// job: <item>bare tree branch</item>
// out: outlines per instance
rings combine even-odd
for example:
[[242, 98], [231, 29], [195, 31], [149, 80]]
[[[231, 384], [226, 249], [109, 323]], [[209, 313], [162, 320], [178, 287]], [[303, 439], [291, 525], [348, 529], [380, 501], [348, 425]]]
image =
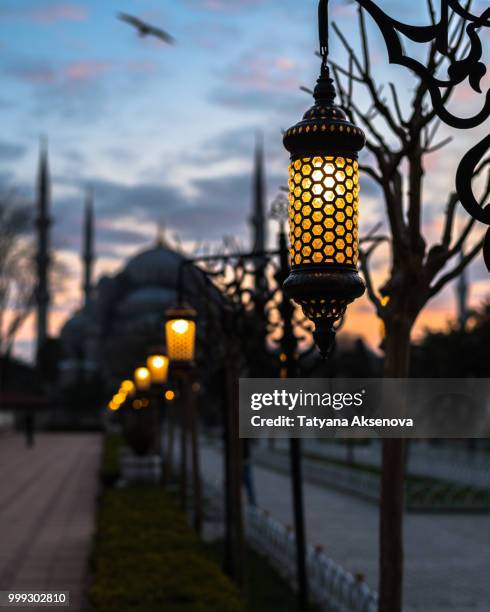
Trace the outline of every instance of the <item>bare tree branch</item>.
[[432, 297], [438, 293], [451, 281], [461, 274], [461, 273], [466, 267], [476, 256], [481, 250], [485, 240], [485, 236], [483, 236], [452, 270], [441, 277], [435, 284], [430, 287], [429, 292], [430, 297]]

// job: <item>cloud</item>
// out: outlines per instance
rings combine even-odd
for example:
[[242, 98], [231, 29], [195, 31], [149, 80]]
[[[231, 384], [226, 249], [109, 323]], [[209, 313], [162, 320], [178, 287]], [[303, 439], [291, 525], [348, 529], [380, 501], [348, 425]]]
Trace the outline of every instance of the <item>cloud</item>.
[[73, 82], [84, 81], [90, 81], [106, 73], [111, 70], [112, 66], [110, 63], [106, 62], [85, 60], [85, 61], [72, 62], [68, 64], [63, 68], [59, 77], [62, 81], [64, 80]]
[[21, 8], [13, 5], [0, 8], [0, 18], [5, 18], [26, 19], [37, 23], [46, 24], [54, 24], [60, 22], [73, 21], [77, 22], [86, 20], [87, 16], [87, 11], [86, 7], [76, 4], [70, 3], [49, 3], [44, 6], [37, 6], [31, 5]]
[[25, 154], [26, 150], [24, 146], [6, 141], [0, 140], [0, 161], [10, 161], [17, 160]]
[[235, 12], [240, 10], [257, 6], [263, 4], [268, 0], [186, 0], [193, 6], [202, 10]]
[[291, 91], [297, 89], [301, 84], [298, 77], [296, 62], [286, 56], [272, 56], [268, 53], [253, 53], [242, 56], [236, 64], [230, 66], [225, 77], [227, 81], [233, 84], [249, 90], [267, 92], [271, 91], [278, 92]]
[[309, 100], [298, 93], [301, 83], [302, 68], [297, 61], [285, 54], [277, 55], [265, 50], [258, 50], [241, 56], [238, 61], [232, 63], [223, 72], [223, 85], [211, 92], [211, 101], [222, 105], [237, 109], [247, 108], [260, 110], [269, 109], [276, 111], [293, 111], [298, 108], [304, 110]]
[[56, 86], [66, 87], [78, 83], [92, 82], [110, 71], [113, 67], [111, 63], [98, 60], [79, 60], [81, 61], [69, 62], [58, 68], [56, 68], [47, 62], [29, 61], [18, 62], [7, 69], [7, 74], [20, 80], [33, 84], [55, 85]]

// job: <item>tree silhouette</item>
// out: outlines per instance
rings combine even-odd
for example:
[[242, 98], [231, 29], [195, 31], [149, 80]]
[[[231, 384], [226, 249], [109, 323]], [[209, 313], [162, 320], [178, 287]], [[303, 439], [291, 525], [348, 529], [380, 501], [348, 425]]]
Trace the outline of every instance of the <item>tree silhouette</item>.
[[[409, 375], [410, 338], [416, 320], [426, 305], [475, 258], [482, 248], [484, 236], [474, 235], [475, 220], [467, 220], [460, 231], [456, 231], [458, 196], [454, 191], [447, 194], [442, 233], [438, 241], [429, 246], [422, 223], [423, 210], [427, 205], [424, 192], [424, 177], [427, 155], [442, 149], [449, 141], [448, 137], [436, 142], [440, 122], [429, 100], [426, 83], [417, 79], [409, 105], [400, 103], [401, 95], [395, 84], [389, 82], [389, 99], [383, 96], [383, 89], [373, 76], [364, 12], [359, 8], [360, 53], [356, 51], [338, 26], [333, 23], [333, 28], [346, 53], [347, 65], [330, 62], [342, 106], [352, 120], [366, 130], [369, 159], [360, 167], [380, 188], [384, 200], [388, 229], [387, 235], [378, 235], [377, 228], [363, 240], [360, 258], [360, 266], [366, 282], [368, 296], [385, 328], [385, 377], [404, 377]], [[402, 440], [384, 440], [380, 522], [380, 612], [400, 612], [402, 604], [403, 553], [402, 526], [405, 452]], [[467, 53], [469, 44], [465, 36], [465, 21], [452, 14], [449, 19], [450, 29], [449, 36], [450, 60], [462, 59]], [[382, 244], [389, 246], [390, 266], [387, 272], [388, 280], [380, 287], [374, 287], [370, 263], [372, 254]], [[426, 65], [434, 74], [442, 71], [445, 65], [435, 40], [429, 47]], [[487, 172], [490, 159], [484, 159], [474, 173], [480, 178]], [[367, 95], [369, 108], [361, 108], [358, 103], [360, 91]], [[489, 172], [481, 202], [490, 194], [490, 176]], [[444, 102], [448, 101], [455, 88], [450, 86], [444, 95]], [[428, 0], [429, 16], [435, 19], [432, 1]], [[463, 246], [471, 245], [463, 256], [459, 257]]]

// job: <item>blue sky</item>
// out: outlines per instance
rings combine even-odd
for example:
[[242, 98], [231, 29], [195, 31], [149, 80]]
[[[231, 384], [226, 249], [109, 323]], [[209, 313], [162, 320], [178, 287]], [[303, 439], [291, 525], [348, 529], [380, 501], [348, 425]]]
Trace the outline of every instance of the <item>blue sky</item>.
[[[317, 0], [70, 0], [3, 0], [0, 9], [0, 187], [14, 187], [27, 197], [33, 197], [39, 134], [48, 135], [53, 183], [53, 241], [73, 274], [73, 288], [57, 300], [59, 323], [78, 302], [80, 228], [84, 186], [91, 185], [96, 190], [98, 273], [111, 272], [131, 253], [154, 240], [159, 222], [186, 241], [219, 241], [223, 235], [237, 235], [245, 244], [249, 239], [247, 223], [250, 204], [250, 175], [255, 134], [260, 129], [265, 139], [269, 200], [285, 180], [288, 160], [281, 143], [281, 130], [296, 122], [311, 102], [298, 88], [302, 85], [312, 86], [318, 72], [316, 20]], [[438, 197], [453, 187], [454, 163], [475, 134], [457, 134], [449, 163], [438, 157], [433, 166], [433, 181], [428, 186], [428, 224], [444, 201]], [[371, 53], [376, 74], [384, 81], [395, 80], [405, 101], [414, 83], [404, 68], [388, 67], [384, 48], [372, 24]], [[176, 38], [176, 45], [168, 46], [137, 36], [133, 29], [115, 18], [119, 11], [129, 12], [166, 29]], [[428, 23], [424, 0], [409, 3], [398, 0], [378, 3], [393, 16], [412, 23]], [[357, 26], [353, 4], [331, 1], [333, 16], [355, 44]], [[385, 216], [374, 189], [364, 182], [364, 223], [368, 226]], [[342, 57], [338, 42], [332, 39], [331, 53]], [[480, 265], [473, 274], [479, 283], [483, 277]]]

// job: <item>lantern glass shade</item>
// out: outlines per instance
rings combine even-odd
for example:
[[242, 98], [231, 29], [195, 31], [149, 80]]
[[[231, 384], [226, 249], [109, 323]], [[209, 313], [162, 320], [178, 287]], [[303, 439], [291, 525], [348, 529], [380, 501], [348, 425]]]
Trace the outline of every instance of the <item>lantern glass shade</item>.
[[356, 266], [358, 258], [359, 170], [357, 161], [348, 157], [316, 156], [297, 159], [292, 162], [289, 168], [289, 206], [291, 267], [304, 266], [315, 264], [332, 264]]
[[145, 367], [140, 367], [135, 370], [134, 378], [135, 382], [136, 388], [140, 391], [148, 390], [150, 388], [152, 380], [150, 371]]
[[152, 382], [156, 384], [165, 384], [168, 378], [169, 360], [167, 356], [161, 355], [151, 355], [147, 360], [147, 367], [151, 374]]
[[181, 318], [182, 319], [170, 319], [165, 323], [167, 353], [169, 358], [172, 362], [189, 363], [194, 362], [195, 352], [195, 344], [196, 326], [195, 321]]

